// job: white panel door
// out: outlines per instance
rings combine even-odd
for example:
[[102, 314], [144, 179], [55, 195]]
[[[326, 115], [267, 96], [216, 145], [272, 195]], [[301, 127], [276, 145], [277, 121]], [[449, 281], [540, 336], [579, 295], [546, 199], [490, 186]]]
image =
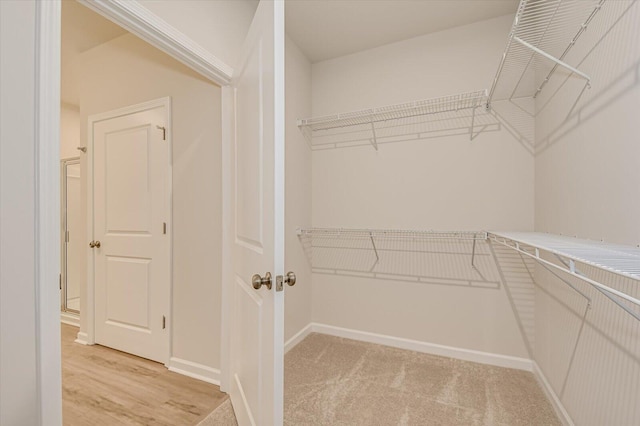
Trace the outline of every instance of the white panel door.
[[[235, 91], [235, 136], [233, 153], [234, 199], [233, 278], [229, 295], [231, 299], [230, 360], [230, 394], [239, 425], [281, 425], [283, 421], [283, 358], [284, 354], [283, 329], [283, 290], [277, 290], [276, 276], [282, 276], [284, 268], [284, 7], [282, 1], [261, 1], [258, 7], [236, 69], [233, 83]], [[252, 276], [259, 273], [263, 278], [268, 271], [272, 276], [272, 288], [268, 289], [266, 285], [257, 290], [252, 286]]]
[[156, 361], [167, 363], [169, 355], [169, 334], [168, 330], [170, 295], [170, 238], [165, 226], [170, 216], [169, 188], [170, 170], [169, 141], [165, 140], [168, 115], [168, 104], [146, 108], [93, 123], [93, 187], [94, 217], [93, 236], [96, 246], [92, 249], [94, 257], [95, 309], [95, 342], [110, 347]]

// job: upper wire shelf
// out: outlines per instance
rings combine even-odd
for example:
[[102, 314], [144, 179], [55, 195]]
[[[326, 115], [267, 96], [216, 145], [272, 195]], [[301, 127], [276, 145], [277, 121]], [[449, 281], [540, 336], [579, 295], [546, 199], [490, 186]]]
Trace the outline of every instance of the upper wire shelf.
[[528, 97], [536, 97], [559, 67], [563, 68], [585, 80], [585, 88], [590, 85], [590, 76], [563, 61], [602, 6], [606, 0], [521, 0], [515, 17], [505, 50], [488, 96], [487, 107], [495, 100], [509, 100]]
[[489, 118], [489, 114], [476, 113], [476, 108], [485, 106], [487, 99], [487, 90], [483, 90], [430, 99], [414, 101], [406, 103], [312, 118], [300, 119], [296, 122], [313, 149], [322, 149], [367, 144], [371, 144], [377, 151], [379, 143], [394, 141], [399, 137], [409, 134], [425, 134], [431, 132], [462, 131], [474, 137], [474, 126], [488, 126], [496, 123]]

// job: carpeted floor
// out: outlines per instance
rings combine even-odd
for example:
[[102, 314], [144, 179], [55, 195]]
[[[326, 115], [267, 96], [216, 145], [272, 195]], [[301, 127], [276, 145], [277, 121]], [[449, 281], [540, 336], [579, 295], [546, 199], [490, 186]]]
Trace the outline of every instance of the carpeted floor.
[[228, 399], [218, 407], [196, 426], [237, 426], [237, 422], [230, 399]]
[[[339, 426], [426, 426], [431, 425], [454, 426], [480, 425], [485, 426], [512, 426], [521, 425], [542, 426], [561, 425], [546, 397], [531, 373], [452, 359], [313, 333], [285, 355], [285, 402], [284, 413], [285, 425], [306, 426], [324, 425]], [[208, 416], [199, 426], [237, 426], [231, 404], [228, 399], [222, 406]]]
[[510, 425], [560, 425], [552, 407], [531, 373], [462, 361], [313, 333], [289, 352], [285, 358], [285, 425], [350, 425], [448, 425]]

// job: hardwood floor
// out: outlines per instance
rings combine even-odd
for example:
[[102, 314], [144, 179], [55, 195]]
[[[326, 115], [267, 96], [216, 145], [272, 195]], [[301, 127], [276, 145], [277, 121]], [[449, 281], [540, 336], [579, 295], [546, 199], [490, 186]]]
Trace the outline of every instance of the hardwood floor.
[[79, 329], [62, 323], [62, 371], [63, 393], [63, 424], [68, 426], [87, 425], [195, 425], [229, 397], [220, 391], [219, 387], [169, 371], [161, 364], [97, 345], [85, 346], [73, 342]]

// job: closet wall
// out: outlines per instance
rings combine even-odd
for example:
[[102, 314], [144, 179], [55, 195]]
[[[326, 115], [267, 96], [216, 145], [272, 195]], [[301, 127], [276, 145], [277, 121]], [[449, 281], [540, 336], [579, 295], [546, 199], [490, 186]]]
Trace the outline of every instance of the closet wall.
[[[83, 65], [81, 89], [81, 119], [83, 140], [87, 140], [87, 116], [170, 95], [172, 102], [172, 136], [173, 226], [170, 230], [173, 240], [172, 260], [173, 264], [172, 362], [185, 360], [210, 369], [199, 372], [210, 377], [220, 364], [221, 281], [221, 89], [180, 63], [132, 35], [127, 34], [83, 53]], [[83, 156], [83, 168], [87, 157]]]
[[[500, 130], [480, 134], [471, 142], [469, 134], [381, 144], [378, 153], [371, 147], [332, 149], [313, 152], [313, 226], [324, 227], [459, 230], [502, 229], [532, 231], [534, 224], [534, 156], [514, 135], [501, 126]], [[503, 284], [493, 289], [316, 274], [313, 278], [313, 320], [318, 323], [450, 346], [518, 357], [529, 356]], [[513, 19], [511, 15], [439, 32], [314, 64], [312, 68], [312, 114], [317, 116], [486, 89], [494, 77]]]
[[[567, 119], [583, 84], [575, 78], [560, 86], [565, 78], [553, 80], [536, 104], [541, 111], [536, 120], [536, 230], [636, 246], [640, 241], [640, 145], [638, 141], [638, 113], [640, 106], [640, 2], [618, 1], [606, 3], [566, 60], [592, 77], [592, 88], [584, 93]], [[535, 359], [577, 425], [623, 425], [640, 424], [640, 322], [579, 279], [569, 281], [593, 300], [592, 308], [585, 313], [586, 300], [539, 266], [535, 271], [538, 288], [536, 296], [536, 334]], [[581, 267], [582, 272], [598, 278], [603, 283], [640, 299], [639, 282]]]

